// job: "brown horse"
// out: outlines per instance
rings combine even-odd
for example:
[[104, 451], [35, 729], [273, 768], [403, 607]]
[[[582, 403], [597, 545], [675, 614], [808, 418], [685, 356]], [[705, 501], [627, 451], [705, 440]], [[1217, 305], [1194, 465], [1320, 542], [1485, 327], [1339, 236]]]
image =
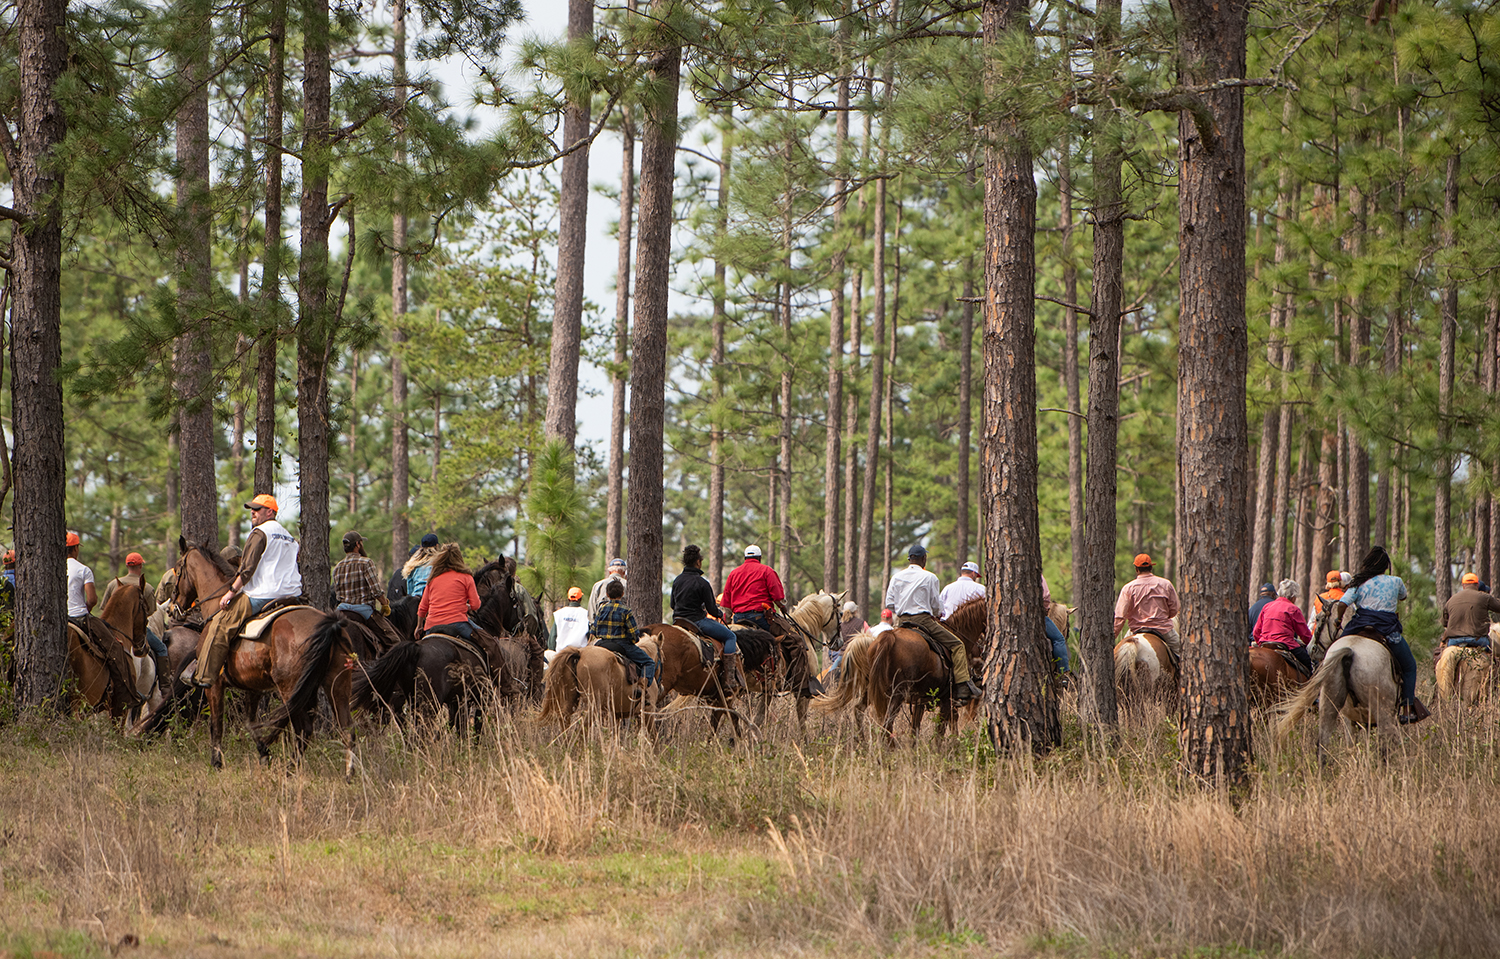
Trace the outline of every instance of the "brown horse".
[[654, 732], [654, 714], [651, 700], [660, 686], [650, 687], [650, 695], [632, 696], [633, 688], [627, 681], [625, 667], [618, 656], [604, 647], [590, 646], [568, 648], [557, 654], [547, 668], [542, 706], [538, 721], [559, 720], [565, 727], [571, 724], [581, 703], [587, 706], [590, 717], [600, 720], [611, 720], [623, 724], [633, 717], [638, 719], [649, 734]]
[[1154, 633], [1143, 631], [1132, 633], [1119, 642], [1114, 649], [1115, 679], [1118, 697], [1122, 703], [1139, 705], [1151, 699], [1156, 699], [1166, 704], [1176, 703], [1178, 680], [1177, 669], [1163, 640]]
[[[795, 699], [795, 711], [800, 734], [805, 736], [808, 705], [814, 694], [810, 681], [819, 675], [817, 652], [813, 646], [823, 647], [838, 635], [839, 614], [846, 592], [833, 594], [820, 590], [803, 598], [789, 612], [791, 623], [797, 628], [779, 639], [771, 636], [772, 649], [761, 638], [764, 632], [747, 626], [730, 626], [739, 636], [742, 655], [745, 661], [747, 692], [756, 699], [755, 724], [763, 726], [772, 696], [779, 692], [791, 693]], [[759, 653], [766, 654], [764, 660], [755, 657]], [[743, 640], [745, 635], [751, 638], [747, 645]]]
[[[311, 732], [311, 712], [320, 689], [328, 696], [335, 722], [345, 738], [346, 778], [353, 776], [355, 740], [349, 705], [353, 651], [340, 618], [309, 607], [296, 607], [277, 616], [266, 634], [257, 639], [240, 638], [231, 649], [222, 673], [208, 690], [213, 766], [222, 767], [223, 698], [226, 685], [258, 693], [277, 692], [285, 703], [253, 731], [262, 761], [269, 759], [269, 747], [290, 722], [299, 755]], [[214, 610], [237, 571], [220, 556], [203, 546], [190, 548], [180, 539], [181, 557], [178, 564], [175, 603], [181, 611], [199, 607]]]
[[[82, 642], [73, 628], [69, 628], [68, 664], [70, 673], [76, 680], [78, 705], [94, 710], [108, 708], [113, 720], [127, 722], [138, 707], [154, 708], [162, 700], [156, 688], [156, 661], [146, 648], [146, 617], [141, 592], [136, 586], [126, 585], [116, 590], [101, 610], [98, 619], [107, 629], [95, 634], [86, 645]], [[93, 646], [97, 641], [121, 647], [123, 655], [107, 648], [103, 652], [113, 660], [107, 664]], [[128, 670], [129, 676], [116, 677], [114, 672]]]
[[1448, 645], [1443, 649], [1436, 666], [1436, 688], [1438, 697], [1443, 700], [1455, 700], [1462, 705], [1473, 705], [1493, 695], [1496, 678], [1492, 651], [1481, 648]]
[[[440, 633], [430, 633], [418, 640], [399, 642], [366, 669], [357, 669], [351, 692], [352, 708], [372, 708], [379, 702], [399, 715], [408, 703], [428, 713], [445, 706], [451, 728], [457, 731], [471, 724], [476, 737], [481, 731], [486, 691], [499, 692], [509, 665], [498, 638], [476, 629], [468, 642]], [[524, 687], [516, 686], [515, 692], [524, 691]]]
[[1249, 651], [1248, 663], [1251, 695], [1260, 706], [1268, 706], [1277, 702], [1306, 683], [1310, 678], [1278, 652], [1276, 648], [1258, 644], [1252, 644]]
[[730, 706], [727, 692], [729, 684], [726, 659], [719, 655], [712, 664], [704, 664], [698, 637], [676, 626], [664, 624], [656, 624], [645, 628], [649, 638], [641, 640], [642, 648], [658, 662], [657, 684], [661, 692], [676, 694], [679, 698], [663, 711], [663, 715], [688, 708], [696, 701], [706, 703], [710, 709], [709, 719], [712, 730], [716, 733], [723, 718], [728, 715], [733, 729], [730, 745], [741, 733], [739, 713]]

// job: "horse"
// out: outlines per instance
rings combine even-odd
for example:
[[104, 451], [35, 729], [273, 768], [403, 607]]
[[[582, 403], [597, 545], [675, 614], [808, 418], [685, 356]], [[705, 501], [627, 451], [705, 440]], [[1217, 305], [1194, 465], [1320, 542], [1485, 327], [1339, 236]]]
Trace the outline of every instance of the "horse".
[[[211, 765], [222, 769], [223, 698], [226, 686], [262, 693], [277, 691], [284, 703], [264, 723], [252, 728], [261, 761], [269, 761], [269, 747], [290, 722], [298, 755], [304, 750], [311, 728], [311, 712], [320, 689], [326, 694], [345, 742], [345, 777], [352, 778], [355, 758], [355, 738], [349, 707], [353, 650], [340, 617], [307, 607], [294, 607], [277, 616], [267, 632], [257, 639], [240, 638], [231, 649], [222, 672], [207, 691], [211, 728]], [[213, 609], [237, 571], [215, 552], [202, 545], [191, 547], [181, 538], [174, 603], [181, 610], [203, 607]]]
[[[655, 732], [653, 705], [659, 686], [650, 687], [647, 695], [632, 696], [632, 686], [627, 681], [626, 669], [619, 656], [602, 646], [570, 647], [557, 653], [548, 666], [545, 676], [545, 690], [538, 722], [558, 720], [566, 727], [571, 724], [581, 703], [588, 707], [589, 715], [598, 720], [613, 720], [621, 725], [636, 717], [649, 735]], [[655, 641], [641, 641], [648, 653], [655, 652]]]
[[430, 633], [417, 640], [403, 640], [382, 655], [368, 668], [358, 671], [351, 689], [351, 707], [372, 708], [378, 703], [384, 704], [399, 716], [408, 702], [424, 710], [446, 707], [449, 727], [456, 731], [471, 724], [463, 718], [470, 715], [474, 736], [482, 732], [481, 690], [486, 687], [498, 690], [508, 663], [497, 638], [477, 629], [468, 642], [442, 633]]
[[[137, 708], [154, 709], [162, 700], [157, 688], [155, 659], [146, 648], [146, 614], [141, 590], [131, 584], [118, 587], [97, 617], [108, 629], [108, 637], [94, 632], [87, 643], [82, 642], [72, 627], [68, 629], [69, 642], [67, 660], [70, 673], [77, 681], [77, 700], [93, 710], [108, 708], [113, 720], [127, 724]], [[123, 649], [123, 655], [109, 648], [97, 649], [95, 643], [115, 644]], [[129, 674], [116, 677], [116, 671]]]
[[1382, 754], [1387, 742], [1397, 734], [1398, 720], [1396, 710], [1400, 689], [1398, 681], [1393, 677], [1391, 656], [1384, 643], [1374, 636], [1355, 634], [1341, 637], [1333, 643], [1319, 668], [1308, 682], [1282, 706], [1283, 715], [1278, 724], [1278, 735], [1285, 738], [1298, 721], [1317, 703], [1319, 717], [1318, 756], [1326, 764], [1328, 744], [1341, 717], [1352, 726], [1375, 726], [1383, 736]]
[[[1496, 672], [1493, 666], [1493, 653], [1487, 649], [1462, 646], [1446, 645], [1439, 657], [1436, 666], [1436, 687], [1438, 696], [1443, 700], [1457, 699], [1460, 704], [1474, 705], [1492, 694], [1496, 680]], [[1491, 625], [1489, 635], [1492, 645], [1500, 639], [1500, 624]]]
[[649, 637], [641, 640], [642, 648], [658, 663], [657, 684], [661, 694], [671, 693], [679, 697], [662, 714], [668, 714], [689, 707], [696, 699], [710, 706], [710, 725], [715, 734], [726, 714], [730, 719], [733, 731], [730, 741], [731, 747], [741, 734], [739, 713], [729, 704], [727, 664], [722, 655], [705, 664], [700, 641], [715, 649], [719, 646], [707, 637], [700, 637], [674, 625], [656, 624], [644, 628]]
[[[795, 697], [795, 708], [800, 734], [805, 736], [807, 707], [814, 695], [809, 681], [819, 674], [814, 642], [823, 647], [837, 635], [839, 630], [839, 614], [846, 592], [833, 594], [820, 590], [806, 596], [788, 611], [790, 618], [797, 629], [778, 642], [769, 634], [745, 625], [732, 625], [744, 660], [747, 690], [756, 700], [755, 724], [763, 725], [771, 698], [777, 692], [791, 692]], [[780, 655], [776, 655], [772, 645], [779, 647]]]
[[1273, 647], [1256, 643], [1250, 646], [1248, 660], [1250, 693], [1260, 705], [1268, 705], [1281, 699], [1288, 693], [1303, 686], [1310, 678]]
[[495, 561], [485, 564], [474, 575], [477, 592], [481, 599], [481, 610], [490, 609], [483, 619], [476, 611], [476, 619], [493, 634], [507, 636], [525, 648], [528, 661], [526, 672], [519, 674], [527, 684], [534, 702], [540, 699], [546, 668], [545, 647], [548, 636], [545, 621], [539, 606], [529, 592], [516, 581], [517, 562], [514, 558], [498, 557]]
[[1128, 704], [1140, 704], [1153, 697], [1167, 704], [1175, 702], [1177, 694], [1178, 672], [1164, 640], [1153, 632], [1138, 631], [1128, 635], [1116, 645], [1114, 651], [1115, 681], [1120, 702]]

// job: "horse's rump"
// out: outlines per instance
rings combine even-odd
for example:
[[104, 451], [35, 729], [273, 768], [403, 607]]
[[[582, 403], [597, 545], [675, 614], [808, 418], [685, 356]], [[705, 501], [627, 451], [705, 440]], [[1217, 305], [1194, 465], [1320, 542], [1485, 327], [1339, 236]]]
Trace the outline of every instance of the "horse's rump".
[[1436, 663], [1436, 687], [1438, 695], [1443, 698], [1452, 698], [1470, 692], [1468, 678], [1470, 673], [1490, 673], [1493, 668], [1493, 653], [1481, 647], [1447, 645]]

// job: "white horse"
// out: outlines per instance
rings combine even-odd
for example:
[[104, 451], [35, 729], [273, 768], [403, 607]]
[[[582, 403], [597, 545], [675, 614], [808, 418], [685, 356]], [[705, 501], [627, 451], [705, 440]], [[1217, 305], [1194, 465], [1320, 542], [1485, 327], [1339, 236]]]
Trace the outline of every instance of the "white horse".
[[1342, 637], [1332, 644], [1320, 667], [1308, 683], [1282, 706], [1283, 715], [1278, 724], [1278, 735], [1285, 737], [1316, 701], [1319, 706], [1318, 754], [1321, 761], [1327, 762], [1327, 748], [1341, 717], [1352, 726], [1375, 726], [1382, 737], [1382, 755], [1397, 733], [1399, 724], [1396, 711], [1400, 689], [1392, 674], [1391, 656], [1383, 642], [1363, 636], [1352, 635]]

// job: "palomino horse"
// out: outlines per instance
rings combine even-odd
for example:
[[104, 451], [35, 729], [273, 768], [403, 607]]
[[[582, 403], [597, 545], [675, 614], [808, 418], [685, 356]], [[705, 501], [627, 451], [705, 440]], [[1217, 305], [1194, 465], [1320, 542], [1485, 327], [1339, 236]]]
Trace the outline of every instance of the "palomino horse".
[[1397, 735], [1398, 721], [1396, 707], [1399, 697], [1399, 686], [1392, 674], [1391, 657], [1383, 642], [1360, 634], [1340, 637], [1330, 648], [1320, 667], [1308, 683], [1283, 705], [1284, 714], [1278, 724], [1278, 734], [1284, 738], [1317, 701], [1319, 718], [1318, 754], [1321, 761], [1327, 762], [1327, 748], [1341, 717], [1352, 726], [1376, 726], [1387, 741]]
[[[1493, 652], [1480, 648], [1448, 645], [1442, 651], [1436, 665], [1436, 687], [1438, 696], [1444, 700], [1457, 699], [1460, 704], [1472, 705], [1492, 695], [1496, 681], [1496, 672], [1493, 666]], [[1500, 624], [1491, 625], [1489, 636], [1492, 646], [1500, 640]]]
[[[654, 733], [654, 714], [647, 696], [631, 696], [636, 687], [628, 683], [625, 666], [616, 654], [601, 646], [570, 647], [556, 654], [547, 668], [542, 706], [538, 721], [559, 720], [565, 727], [570, 725], [582, 702], [588, 709], [588, 715], [599, 720], [611, 720], [623, 724], [634, 716], [648, 733]], [[654, 654], [654, 640], [642, 640], [641, 646]], [[648, 692], [652, 698], [660, 687], [652, 686]]]
[[658, 624], [644, 627], [650, 638], [641, 639], [641, 646], [658, 664], [656, 681], [661, 693], [674, 693], [678, 697], [661, 715], [688, 708], [697, 700], [707, 704], [710, 709], [709, 719], [712, 730], [717, 733], [722, 719], [727, 715], [730, 719], [734, 734], [730, 740], [731, 746], [741, 734], [740, 715], [729, 705], [727, 663], [723, 656], [715, 656], [712, 662], [705, 664], [700, 642], [707, 642], [712, 650], [717, 651], [717, 644], [674, 625]]
[[1155, 633], [1140, 631], [1127, 636], [1117, 644], [1114, 650], [1115, 679], [1120, 702], [1128, 704], [1140, 704], [1154, 697], [1167, 705], [1176, 701], [1178, 680], [1177, 669], [1163, 640]]
[[812, 697], [809, 681], [819, 673], [814, 642], [825, 647], [839, 632], [839, 614], [846, 592], [833, 594], [820, 590], [805, 597], [790, 609], [789, 614], [801, 635], [789, 634], [773, 646], [757, 641], [760, 631], [746, 626], [731, 626], [737, 633], [746, 632], [752, 640], [742, 648], [749, 694], [756, 696], [755, 724], [763, 725], [772, 695], [778, 692], [790, 692], [795, 698], [795, 709], [800, 733], [805, 736], [807, 707]]
[[1257, 703], [1263, 706], [1271, 705], [1306, 683], [1310, 678], [1273, 647], [1257, 643], [1250, 646], [1248, 660], [1250, 693]]
[[[346, 778], [352, 776], [354, 761], [354, 736], [349, 707], [351, 650], [340, 618], [309, 607], [297, 607], [277, 616], [266, 634], [257, 639], [240, 638], [231, 649], [222, 673], [208, 690], [213, 766], [222, 767], [223, 696], [226, 685], [259, 693], [277, 692], [285, 703], [254, 731], [257, 749], [263, 760], [269, 760], [269, 747], [290, 722], [299, 754], [311, 731], [311, 711], [320, 688], [327, 694], [336, 723], [345, 737]], [[203, 546], [190, 548], [180, 539], [181, 557], [178, 564], [175, 603], [182, 610], [200, 606], [213, 610], [237, 571], [221, 557]]]
[[[136, 708], [152, 709], [161, 703], [161, 697], [157, 691], [155, 658], [145, 649], [146, 617], [141, 591], [136, 586], [126, 585], [117, 589], [101, 610], [98, 618], [107, 628], [108, 638], [95, 633], [87, 644], [81, 642], [74, 629], [69, 627], [68, 663], [70, 674], [77, 680], [78, 698], [92, 710], [108, 708], [114, 720], [128, 722]], [[99, 651], [94, 645], [99, 642], [120, 646], [124, 655], [108, 648]], [[129, 675], [117, 678], [115, 671], [129, 669]], [[113, 661], [108, 663], [100, 656], [101, 651]]]

